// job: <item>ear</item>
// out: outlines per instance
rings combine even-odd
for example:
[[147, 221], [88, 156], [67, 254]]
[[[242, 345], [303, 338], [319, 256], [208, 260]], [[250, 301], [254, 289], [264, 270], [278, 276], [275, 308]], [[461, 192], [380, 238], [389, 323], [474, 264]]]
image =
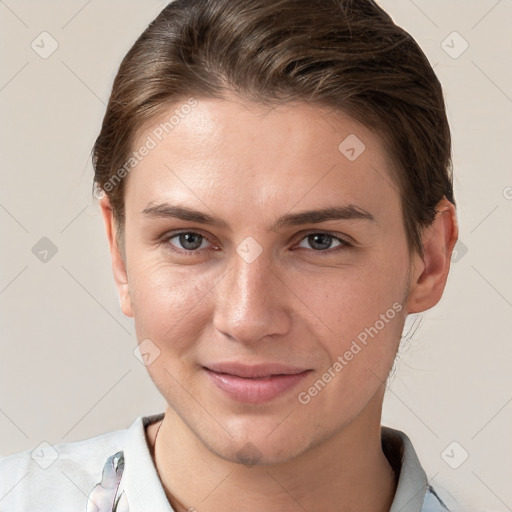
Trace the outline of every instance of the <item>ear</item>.
[[455, 206], [444, 197], [436, 206], [436, 217], [432, 224], [424, 230], [422, 238], [424, 253], [423, 258], [418, 254], [414, 255], [413, 260], [410, 285], [406, 309], [408, 313], [417, 313], [430, 309], [440, 301], [447, 281], [453, 249], [458, 238], [458, 227]]
[[116, 286], [122, 311], [126, 316], [133, 317], [132, 305], [129, 290], [128, 278], [125, 260], [119, 247], [116, 234], [116, 230], [113, 213], [108, 197], [105, 195], [99, 202], [106, 232], [110, 249], [112, 264], [112, 268]]

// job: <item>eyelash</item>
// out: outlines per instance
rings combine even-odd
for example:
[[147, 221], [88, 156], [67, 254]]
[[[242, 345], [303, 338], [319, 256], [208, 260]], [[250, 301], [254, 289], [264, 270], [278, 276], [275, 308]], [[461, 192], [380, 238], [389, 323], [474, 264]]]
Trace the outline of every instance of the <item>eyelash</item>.
[[[189, 230], [181, 230], [179, 231], [171, 232], [166, 234], [162, 242], [167, 244], [168, 249], [170, 247], [169, 252], [181, 255], [190, 256], [196, 256], [201, 253], [204, 249], [200, 250], [180, 250], [168, 242], [182, 234], [192, 234], [199, 235], [203, 239], [214, 245], [208, 237], [200, 232]], [[315, 234], [327, 235], [340, 242], [339, 246], [333, 249], [319, 250], [310, 249], [310, 250], [323, 256], [332, 254], [344, 249], [353, 248], [353, 244], [342, 238], [332, 233], [325, 231], [310, 231], [303, 235], [298, 242], [302, 241], [308, 237]]]

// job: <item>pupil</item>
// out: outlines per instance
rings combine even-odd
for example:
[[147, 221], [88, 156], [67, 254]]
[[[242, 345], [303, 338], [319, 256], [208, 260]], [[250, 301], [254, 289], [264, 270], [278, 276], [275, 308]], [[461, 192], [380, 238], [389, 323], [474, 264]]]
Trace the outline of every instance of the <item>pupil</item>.
[[180, 234], [180, 242], [185, 249], [191, 250], [196, 249], [201, 245], [200, 239], [198, 244], [197, 241], [194, 244], [194, 237], [201, 238], [201, 235], [191, 233]]

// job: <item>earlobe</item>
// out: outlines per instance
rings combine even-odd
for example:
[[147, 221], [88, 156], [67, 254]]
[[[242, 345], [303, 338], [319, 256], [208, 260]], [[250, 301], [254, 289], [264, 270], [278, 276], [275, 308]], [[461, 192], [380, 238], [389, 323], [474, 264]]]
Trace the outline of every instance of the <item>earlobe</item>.
[[440, 301], [447, 281], [453, 249], [458, 237], [458, 227], [455, 206], [444, 197], [436, 207], [437, 214], [432, 224], [424, 230], [422, 238], [424, 252], [423, 259], [418, 255], [414, 255], [414, 262], [406, 308], [408, 313], [418, 313], [430, 309]]
[[119, 246], [115, 223], [112, 209], [108, 197], [104, 196], [99, 202], [109, 245], [111, 256], [113, 274], [118, 294], [120, 305], [123, 312], [126, 316], [133, 317], [132, 307], [125, 259]]

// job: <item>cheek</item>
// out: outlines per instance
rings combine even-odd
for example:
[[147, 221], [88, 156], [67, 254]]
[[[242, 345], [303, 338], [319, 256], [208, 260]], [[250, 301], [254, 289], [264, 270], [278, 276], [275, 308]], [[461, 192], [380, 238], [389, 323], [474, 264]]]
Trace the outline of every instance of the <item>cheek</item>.
[[[321, 343], [328, 357], [311, 378], [299, 391], [298, 401], [312, 414], [323, 418], [334, 426], [340, 422], [345, 422], [356, 416], [381, 386], [385, 383], [394, 360], [401, 336], [406, 311], [401, 303], [401, 287], [389, 279], [381, 279], [377, 284], [369, 274], [366, 278], [360, 274], [357, 279], [347, 278], [331, 282], [331, 291], [327, 294], [310, 294], [309, 299], [317, 304], [317, 312], [324, 326], [317, 341]], [[338, 404], [338, 408], [333, 408], [333, 404]]]
[[189, 267], [187, 272], [182, 269], [172, 268], [162, 263], [145, 262], [138, 265], [133, 265], [130, 275], [130, 292], [138, 340], [149, 338], [166, 350], [170, 348], [179, 352], [187, 345], [188, 339], [201, 329], [203, 323], [202, 319], [206, 319], [210, 311], [206, 306], [208, 299], [209, 281], [207, 277], [198, 280]]
[[[310, 398], [318, 409], [327, 411], [333, 402], [344, 404], [345, 410], [356, 413], [359, 406], [373, 395], [375, 391], [386, 379], [395, 357], [403, 327], [406, 307], [402, 304], [405, 284], [406, 268], [387, 258], [381, 258], [379, 262], [369, 263], [363, 267], [341, 269], [333, 273], [329, 279], [319, 279], [301, 287], [303, 295], [317, 317], [321, 319], [322, 327], [315, 334], [323, 333], [318, 338], [329, 357], [305, 388], [305, 402]], [[404, 268], [403, 274], [397, 272], [397, 268]]]
[[[387, 261], [383, 258], [380, 262], [370, 263], [363, 265], [336, 269], [332, 272], [305, 277], [293, 287], [296, 294], [313, 314], [311, 318], [316, 317], [322, 321], [331, 333], [330, 338], [336, 343], [335, 339], [346, 339], [355, 335], [379, 321], [381, 315], [386, 315], [385, 320], [394, 319], [404, 307], [403, 303], [406, 284], [406, 270], [404, 266], [393, 261]], [[400, 267], [405, 270], [397, 271]]]

